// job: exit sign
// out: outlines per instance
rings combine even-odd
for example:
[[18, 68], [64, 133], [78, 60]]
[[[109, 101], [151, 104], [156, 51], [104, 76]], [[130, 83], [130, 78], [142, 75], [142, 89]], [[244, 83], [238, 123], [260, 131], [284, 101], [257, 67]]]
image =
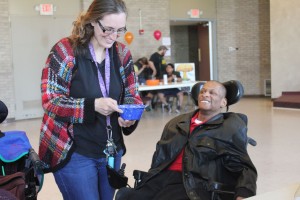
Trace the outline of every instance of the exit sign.
[[40, 9], [39, 7], [40, 13], [40, 15], [53, 15], [54, 9], [54, 8], [53, 4], [40, 4]]
[[191, 17], [194, 18], [199, 18], [199, 16], [200, 12], [199, 9], [191, 9]]
[[192, 9], [188, 11], [188, 16], [189, 14], [190, 18], [199, 18], [202, 13], [203, 12], [198, 9]]

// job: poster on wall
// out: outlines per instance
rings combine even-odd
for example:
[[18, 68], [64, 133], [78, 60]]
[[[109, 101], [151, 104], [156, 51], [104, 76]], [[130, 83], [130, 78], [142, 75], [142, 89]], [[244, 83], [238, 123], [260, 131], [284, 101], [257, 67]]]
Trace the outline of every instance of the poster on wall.
[[180, 74], [182, 78], [183, 81], [195, 81], [195, 64], [193, 63], [175, 63], [175, 71], [181, 72], [180, 73]]

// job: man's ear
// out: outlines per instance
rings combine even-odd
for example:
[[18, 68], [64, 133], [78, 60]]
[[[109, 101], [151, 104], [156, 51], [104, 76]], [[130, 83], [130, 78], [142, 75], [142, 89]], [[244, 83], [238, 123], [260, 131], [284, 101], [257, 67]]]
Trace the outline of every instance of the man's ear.
[[227, 99], [225, 98], [223, 98], [221, 102], [221, 108], [226, 107], [227, 103]]

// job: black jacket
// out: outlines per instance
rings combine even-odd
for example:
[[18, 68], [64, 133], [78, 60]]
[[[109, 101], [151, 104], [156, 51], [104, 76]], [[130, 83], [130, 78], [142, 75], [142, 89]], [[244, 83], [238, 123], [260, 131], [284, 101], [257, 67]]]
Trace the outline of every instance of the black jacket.
[[216, 181], [229, 185], [233, 185], [235, 189], [235, 196], [249, 197], [255, 195], [256, 189], [257, 172], [247, 153], [247, 119], [245, 115], [232, 113], [223, 113], [216, 116], [207, 122], [195, 128], [191, 134], [189, 132], [191, 119], [195, 112], [181, 115], [173, 119], [165, 125], [161, 139], [157, 144], [155, 153], [154, 153], [151, 167], [147, 176], [142, 182], [146, 182], [150, 179], [170, 166], [184, 147], [183, 164], [183, 183], [190, 199], [209, 199], [211, 194], [209, 190], [209, 184]]

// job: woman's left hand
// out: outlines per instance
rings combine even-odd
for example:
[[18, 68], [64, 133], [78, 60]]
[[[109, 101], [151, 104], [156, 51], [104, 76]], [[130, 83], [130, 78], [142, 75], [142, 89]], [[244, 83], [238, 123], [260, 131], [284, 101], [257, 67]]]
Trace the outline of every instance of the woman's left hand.
[[133, 125], [133, 123], [134, 125], [136, 121], [134, 120], [124, 120], [123, 118], [119, 117], [118, 120], [119, 125], [122, 127], [129, 127]]

